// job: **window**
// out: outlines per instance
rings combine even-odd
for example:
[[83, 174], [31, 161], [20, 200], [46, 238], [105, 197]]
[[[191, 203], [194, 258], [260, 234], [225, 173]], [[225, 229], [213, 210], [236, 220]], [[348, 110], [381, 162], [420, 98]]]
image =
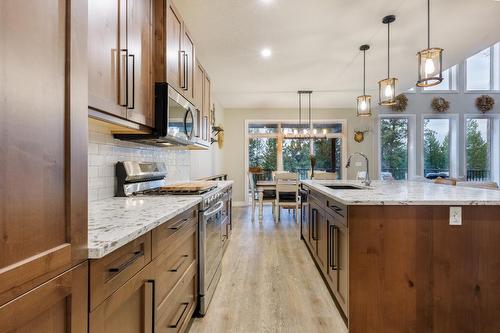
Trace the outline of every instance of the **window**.
[[277, 133], [278, 128], [277, 124], [249, 124], [248, 132], [252, 134], [266, 134]]
[[400, 180], [408, 178], [408, 162], [409, 120], [406, 118], [381, 118], [380, 123], [380, 142], [381, 164], [381, 179], [393, 179]]
[[258, 180], [272, 180], [272, 172], [277, 170], [277, 138], [249, 138], [249, 155], [248, 157], [249, 167], [260, 167], [263, 169], [263, 173], [257, 176]]
[[491, 48], [488, 48], [472, 56], [466, 60], [467, 80], [467, 90], [490, 90], [491, 84], [490, 80], [491, 60]]
[[295, 172], [299, 173], [301, 179], [305, 179], [309, 178], [307, 173], [310, 168], [310, 140], [293, 138], [294, 139], [287, 139], [286, 137], [283, 141], [283, 147], [282, 151], [283, 157], [283, 167], [284, 171]]
[[337, 178], [341, 180], [342, 172], [342, 138], [332, 138], [330, 139], [318, 139], [314, 140], [314, 154], [316, 158], [316, 170], [329, 172], [333, 172], [337, 173]]
[[439, 84], [435, 86], [425, 87], [422, 89], [425, 91], [456, 91], [457, 89], [457, 67], [456, 65], [452, 67], [443, 71], [443, 81]]
[[466, 176], [468, 181], [482, 181], [490, 179], [490, 147], [491, 143], [490, 134], [490, 120], [485, 118], [471, 118], [466, 120]]
[[423, 134], [423, 138], [424, 176], [429, 179], [434, 179], [438, 177], [445, 178], [450, 177], [450, 120], [443, 118], [439, 119], [424, 119]]

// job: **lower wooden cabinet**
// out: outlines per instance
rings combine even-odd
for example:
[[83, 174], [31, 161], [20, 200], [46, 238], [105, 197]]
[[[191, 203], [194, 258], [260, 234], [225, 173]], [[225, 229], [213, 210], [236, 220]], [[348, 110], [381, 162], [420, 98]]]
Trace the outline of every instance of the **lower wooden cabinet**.
[[90, 333], [112, 333], [116, 332], [125, 333], [150, 333], [154, 324], [154, 297], [155, 283], [151, 265], [148, 265], [124, 284], [94, 310], [90, 314], [89, 319]]
[[19, 333], [48, 333], [60, 333], [68, 332], [77, 333], [86, 333], [88, 329], [87, 323], [88, 307], [88, 263], [85, 262], [58, 276], [0, 307], [0, 333], [14, 332]]
[[328, 241], [328, 261], [326, 269], [326, 277], [332, 291], [339, 305], [346, 314], [348, 311], [348, 276], [348, 229], [342, 224], [337, 222], [333, 216], [328, 216], [328, 233], [327, 237]]

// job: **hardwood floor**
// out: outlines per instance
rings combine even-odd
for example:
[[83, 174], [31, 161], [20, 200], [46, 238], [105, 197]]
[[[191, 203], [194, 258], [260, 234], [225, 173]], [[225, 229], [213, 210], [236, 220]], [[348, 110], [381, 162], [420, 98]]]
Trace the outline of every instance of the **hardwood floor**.
[[190, 332], [246, 332], [325, 332], [334, 333], [348, 331], [322, 279], [317, 271], [305, 245], [299, 235], [299, 225], [294, 222], [293, 215], [283, 210], [281, 222], [277, 224], [272, 220], [271, 207], [265, 207], [263, 222], [259, 224], [257, 216], [254, 222], [251, 221], [251, 209], [245, 208], [234, 208], [234, 227], [232, 237], [223, 261], [223, 274], [205, 318], [194, 318]]

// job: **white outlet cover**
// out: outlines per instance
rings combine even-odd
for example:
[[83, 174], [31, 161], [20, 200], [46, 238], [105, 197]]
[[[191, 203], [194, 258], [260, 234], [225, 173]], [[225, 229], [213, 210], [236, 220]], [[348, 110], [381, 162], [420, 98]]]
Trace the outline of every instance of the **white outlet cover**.
[[449, 224], [452, 225], [462, 225], [462, 207], [450, 207]]
[[355, 166], [357, 167], [361, 167], [362, 166], [362, 162], [355, 162]]

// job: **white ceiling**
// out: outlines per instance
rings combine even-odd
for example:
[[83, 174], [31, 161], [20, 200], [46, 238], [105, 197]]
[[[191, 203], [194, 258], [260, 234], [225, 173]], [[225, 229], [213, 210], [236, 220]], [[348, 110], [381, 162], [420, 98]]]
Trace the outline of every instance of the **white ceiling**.
[[[387, 76], [387, 27], [381, 23], [382, 17], [388, 14], [396, 14], [397, 20], [391, 27], [391, 75], [400, 78], [399, 91], [405, 90], [413, 85], [416, 80], [416, 52], [426, 47], [426, 0], [421, 0], [181, 0], [177, 0], [176, 4], [194, 37], [197, 47], [197, 53], [212, 79], [215, 98], [226, 108], [288, 108], [297, 106], [297, 90], [313, 90], [313, 108], [353, 108], [355, 97], [362, 93], [362, 54], [359, 50], [360, 45], [366, 43], [372, 45], [367, 54], [367, 88], [377, 102], [377, 81]], [[448, 67], [491, 44], [500, 40], [500, 2], [492, 0], [432, 0], [431, 4], [432, 18], [431, 45], [444, 48], [444, 66]], [[273, 56], [264, 60], [260, 55], [260, 50], [265, 47], [272, 48]]]

